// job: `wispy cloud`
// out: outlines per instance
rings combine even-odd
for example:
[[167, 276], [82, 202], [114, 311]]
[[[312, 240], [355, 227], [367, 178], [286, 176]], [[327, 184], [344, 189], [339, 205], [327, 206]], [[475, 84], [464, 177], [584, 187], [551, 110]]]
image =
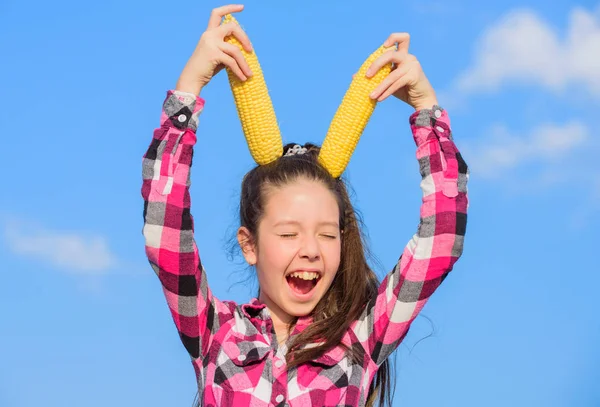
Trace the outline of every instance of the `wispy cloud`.
[[99, 274], [107, 271], [117, 265], [118, 261], [116, 256], [110, 249], [106, 238], [96, 235], [79, 232], [52, 230], [27, 222], [12, 219], [5, 224], [4, 231], [5, 242], [11, 251], [15, 254], [48, 263], [67, 272], [82, 274]]
[[479, 177], [488, 178], [497, 178], [502, 176], [507, 172], [522, 166], [532, 164], [541, 164], [541, 168], [545, 170], [542, 181], [547, 184], [553, 183], [556, 172], [552, 171], [552, 165], [569, 155], [589, 138], [590, 131], [582, 122], [573, 121], [563, 125], [551, 124], [543, 124], [533, 129], [527, 134], [519, 134], [512, 132], [502, 125], [498, 125], [489, 130], [488, 134], [480, 138], [476, 144], [466, 145], [463, 149], [469, 160], [473, 173]]
[[506, 83], [523, 83], [536, 85], [558, 93], [574, 85], [587, 90], [594, 98], [600, 98], [600, 14], [577, 7], [570, 12], [566, 34], [562, 37], [556, 29], [531, 10], [517, 10], [510, 12], [484, 33], [478, 41], [472, 65], [459, 75], [453, 87], [464, 94], [498, 91]]

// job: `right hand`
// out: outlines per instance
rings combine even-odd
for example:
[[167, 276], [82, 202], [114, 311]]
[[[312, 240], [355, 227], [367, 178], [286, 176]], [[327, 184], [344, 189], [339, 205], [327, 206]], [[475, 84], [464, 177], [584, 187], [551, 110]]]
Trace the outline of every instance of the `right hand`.
[[188, 92], [198, 95], [203, 87], [224, 67], [228, 67], [240, 80], [245, 81], [252, 73], [240, 49], [235, 46], [224, 41], [226, 37], [233, 35], [238, 39], [247, 52], [252, 52], [252, 46], [247, 36], [240, 26], [234, 22], [221, 25], [222, 19], [226, 14], [243, 11], [244, 5], [228, 5], [214, 9], [211, 14], [207, 29], [202, 35], [193, 53], [186, 64], [177, 82], [176, 90]]

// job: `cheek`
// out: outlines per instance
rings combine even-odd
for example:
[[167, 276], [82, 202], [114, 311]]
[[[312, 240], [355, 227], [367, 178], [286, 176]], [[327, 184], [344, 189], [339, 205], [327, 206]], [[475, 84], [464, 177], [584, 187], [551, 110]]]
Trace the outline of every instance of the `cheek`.
[[326, 260], [326, 267], [330, 270], [328, 271], [336, 272], [340, 264], [341, 260], [341, 243], [339, 240], [334, 243], [327, 246], [324, 251], [324, 255]]
[[270, 274], [283, 272], [284, 270], [290, 262], [296, 250], [288, 242], [282, 241], [276, 237], [269, 236], [264, 238], [259, 242], [258, 253], [258, 261], [261, 266], [261, 268]]

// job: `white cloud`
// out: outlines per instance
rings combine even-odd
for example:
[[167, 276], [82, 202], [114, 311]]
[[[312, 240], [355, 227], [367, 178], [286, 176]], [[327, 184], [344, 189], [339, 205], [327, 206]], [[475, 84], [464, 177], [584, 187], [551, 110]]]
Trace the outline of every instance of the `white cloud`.
[[516, 10], [509, 13], [484, 33], [477, 43], [473, 64], [460, 75], [455, 84], [457, 89], [465, 93], [476, 93], [497, 90], [507, 83], [519, 83], [534, 84], [555, 92], [562, 92], [572, 85], [587, 89], [592, 96], [600, 98], [600, 13], [595, 14], [578, 7], [570, 12], [566, 34], [562, 37], [557, 30], [533, 12], [526, 10]]
[[[533, 129], [528, 135], [517, 135], [512, 133], [503, 126], [498, 125], [490, 130], [487, 137], [480, 139], [477, 144], [470, 144], [462, 148], [474, 175], [485, 178], [494, 178], [504, 175], [505, 172], [530, 163], [542, 164], [548, 166], [571, 154], [576, 148], [581, 146], [589, 137], [590, 130], [580, 122], [574, 121], [563, 125], [543, 124]], [[552, 184], [552, 171], [545, 167], [544, 183]]]
[[39, 226], [35, 226], [12, 220], [5, 225], [5, 240], [12, 252], [18, 255], [32, 258], [49, 263], [54, 266], [68, 271], [83, 274], [97, 274], [108, 270], [117, 264], [117, 258], [111, 251], [105, 238], [100, 236], [88, 235], [75, 232], [45, 230]]

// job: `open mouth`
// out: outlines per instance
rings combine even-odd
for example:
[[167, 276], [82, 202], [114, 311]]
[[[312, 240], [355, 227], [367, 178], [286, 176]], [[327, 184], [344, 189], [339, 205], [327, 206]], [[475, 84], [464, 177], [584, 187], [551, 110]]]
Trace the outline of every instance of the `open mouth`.
[[310, 293], [316, 286], [321, 277], [320, 273], [316, 272], [302, 271], [296, 271], [298, 272], [293, 272], [286, 276], [286, 279], [289, 285], [293, 292], [300, 295], [305, 295]]

